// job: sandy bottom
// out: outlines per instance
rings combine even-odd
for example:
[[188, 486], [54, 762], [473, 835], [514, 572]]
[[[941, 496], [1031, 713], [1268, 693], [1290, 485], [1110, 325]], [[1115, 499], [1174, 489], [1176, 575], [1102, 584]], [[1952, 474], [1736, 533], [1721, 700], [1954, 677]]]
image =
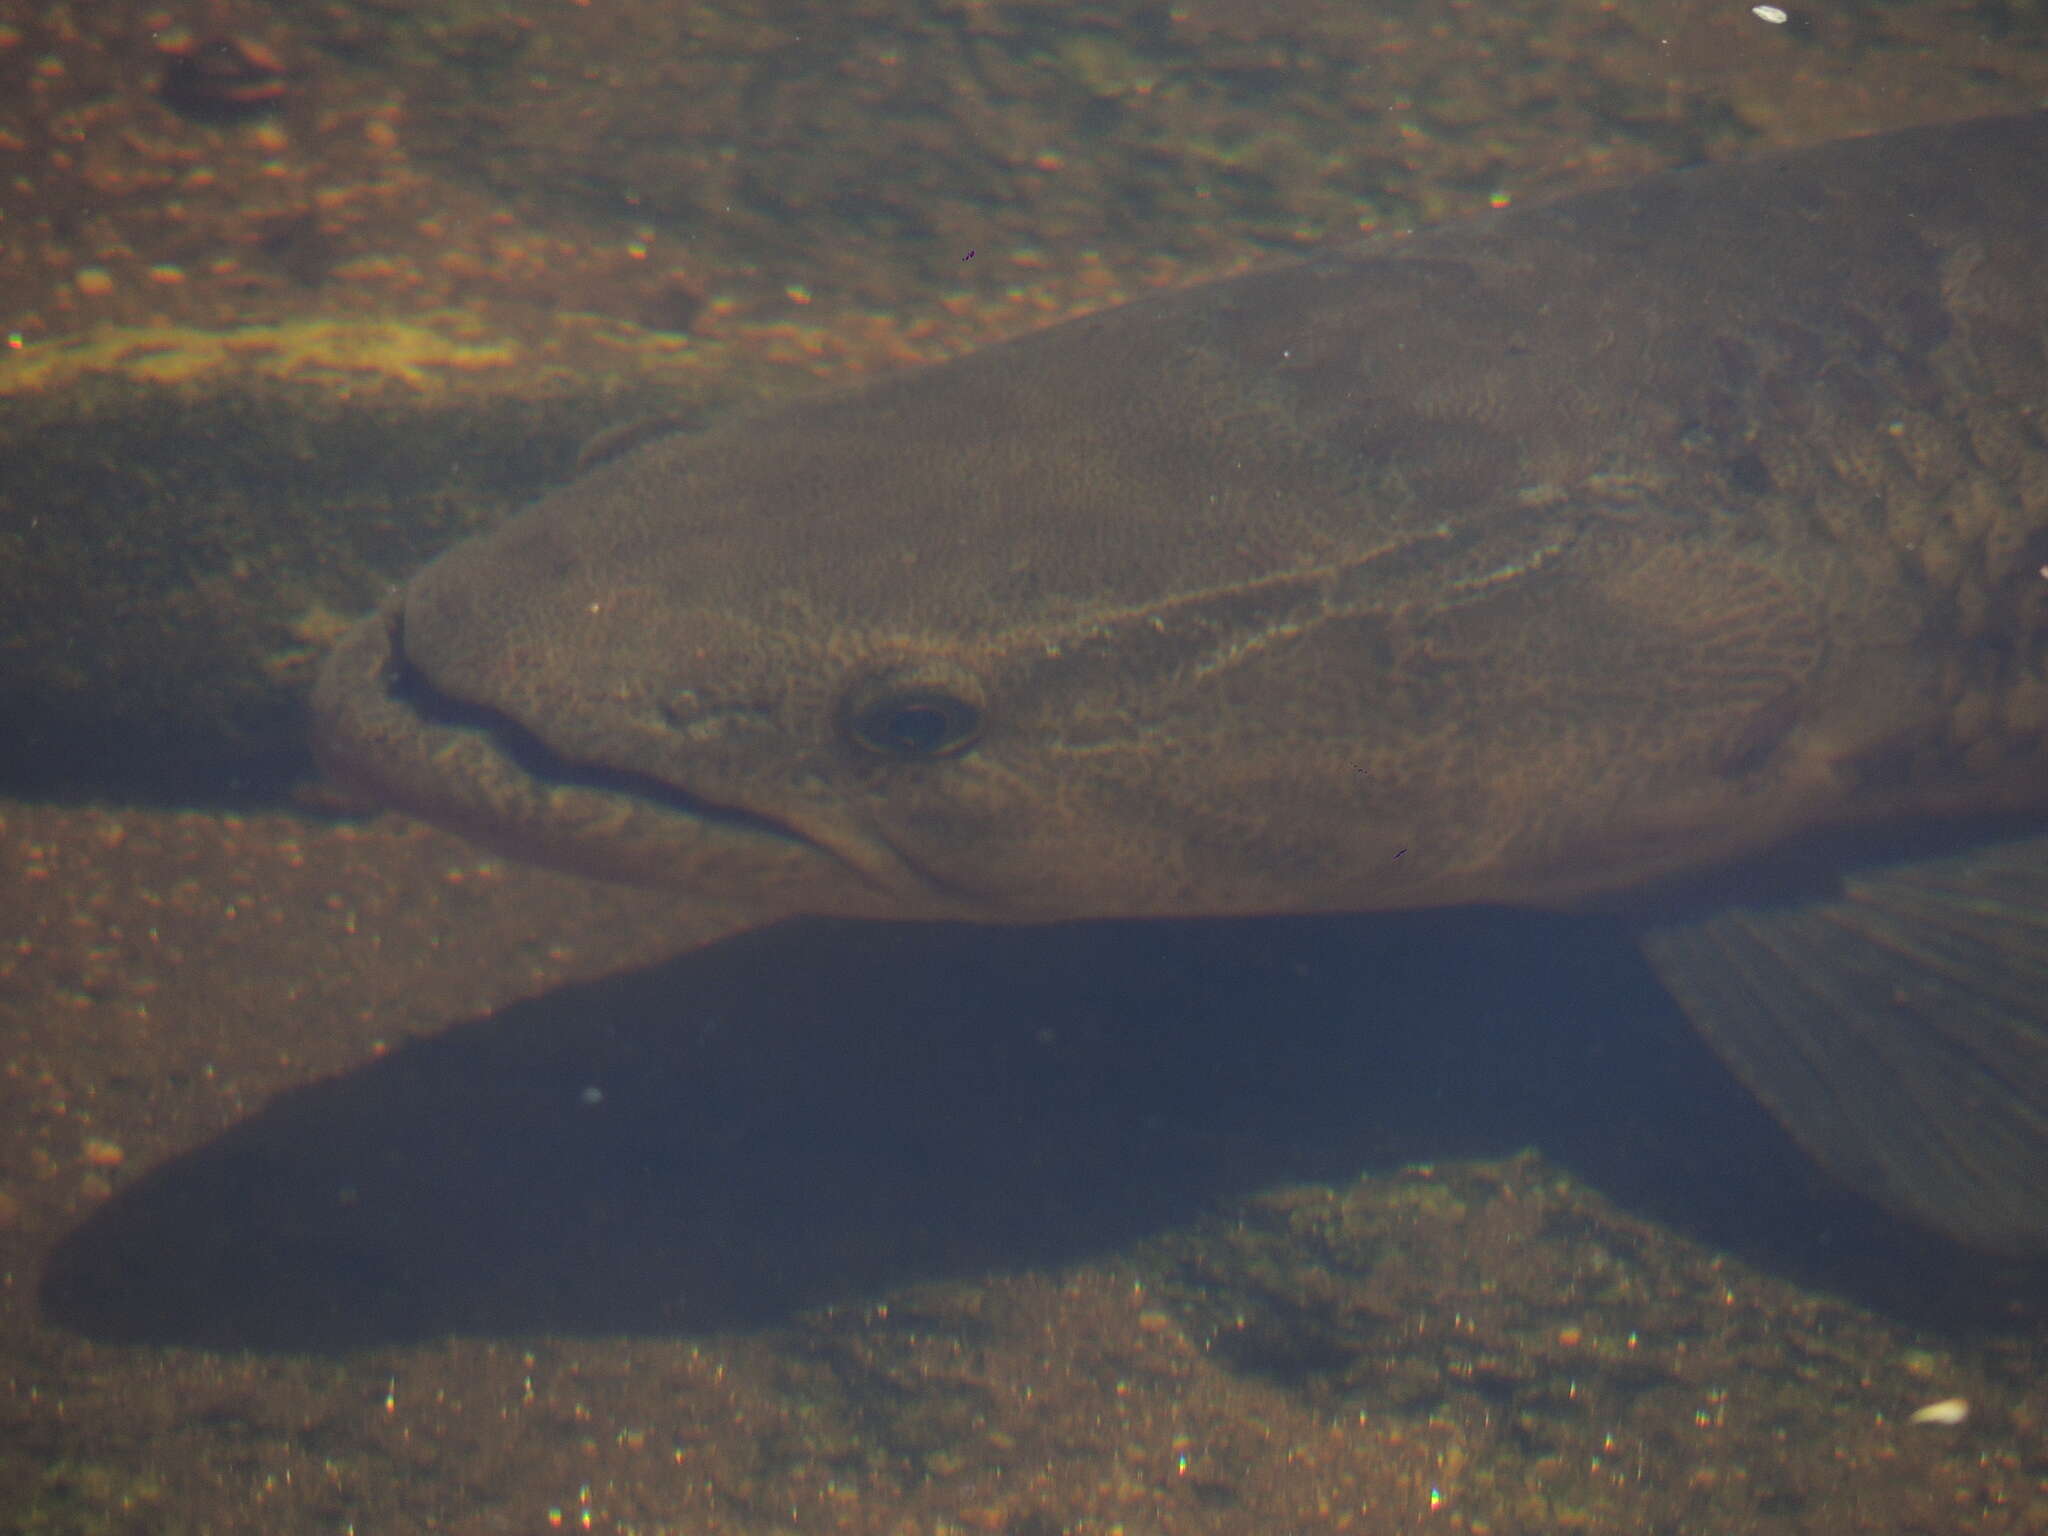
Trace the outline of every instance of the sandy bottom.
[[[16, 1531], [1155, 1531], [2034, 1532], [2048, 1528], [2041, 1336], [2023, 1326], [1944, 1335], [1806, 1291], [1616, 1208], [1532, 1155], [1320, 1184], [1288, 1182], [1279, 1120], [1233, 1125], [1229, 1105], [1148, 1100], [1143, 1079], [1176, 1072], [1173, 1031], [1117, 1048], [1119, 1006], [1105, 937], [951, 939], [941, 931], [818, 927], [699, 947], [735, 924], [658, 898], [520, 870], [409, 823], [8, 807], [1, 839], [0, 1506]], [[1217, 988], [1193, 947], [1161, 956], [1192, 1011]], [[1962, 1424], [1909, 1424], [1914, 1409], [1966, 1399]], [[1194, 1161], [1210, 1200], [1162, 1193]], [[1275, 953], [1270, 996], [1303, 966]]]

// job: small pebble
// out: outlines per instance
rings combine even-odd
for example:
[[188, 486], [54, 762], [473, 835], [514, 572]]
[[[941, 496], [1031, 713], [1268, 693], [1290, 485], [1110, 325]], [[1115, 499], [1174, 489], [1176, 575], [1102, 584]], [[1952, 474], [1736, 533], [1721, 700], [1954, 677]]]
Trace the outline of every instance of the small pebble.
[[1957, 1397], [1932, 1402], [1914, 1411], [1908, 1418], [1908, 1423], [1916, 1425], [1956, 1426], [1964, 1423], [1968, 1419], [1969, 1407], [1967, 1400]]

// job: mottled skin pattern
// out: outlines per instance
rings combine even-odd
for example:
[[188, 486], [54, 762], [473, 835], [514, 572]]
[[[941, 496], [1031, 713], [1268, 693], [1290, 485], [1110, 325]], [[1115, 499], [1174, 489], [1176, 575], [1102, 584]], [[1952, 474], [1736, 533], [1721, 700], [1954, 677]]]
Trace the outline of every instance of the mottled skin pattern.
[[[339, 647], [316, 698], [328, 762], [399, 805], [525, 857], [720, 898], [768, 919], [797, 912], [998, 920], [1576, 901], [1741, 855], [1813, 826], [2048, 803], [2048, 117], [2036, 115], [1855, 140], [1744, 165], [1710, 167], [1408, 237], [1380, 237], [1297, 264], [1129, 304], [958, 361], [641, 446], [434, 563]], [[853, 724], [892, 699], [957, 701], [979, 717], [971, 745], [940, 757], [875, 751]]]

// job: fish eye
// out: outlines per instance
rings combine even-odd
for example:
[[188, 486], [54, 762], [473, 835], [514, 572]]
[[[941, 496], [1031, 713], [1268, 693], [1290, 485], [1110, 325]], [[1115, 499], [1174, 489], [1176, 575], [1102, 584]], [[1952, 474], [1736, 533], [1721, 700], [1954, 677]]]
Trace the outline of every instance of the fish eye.
[[892, 692], [864, 703], [848, 719], [848, 732], [859, 745], [878, 754], [906, 760], [928, 760], [957, 755], [972, 746], [981, 732], [981, 712], [972, 704], [947, 692], [926, 688]]

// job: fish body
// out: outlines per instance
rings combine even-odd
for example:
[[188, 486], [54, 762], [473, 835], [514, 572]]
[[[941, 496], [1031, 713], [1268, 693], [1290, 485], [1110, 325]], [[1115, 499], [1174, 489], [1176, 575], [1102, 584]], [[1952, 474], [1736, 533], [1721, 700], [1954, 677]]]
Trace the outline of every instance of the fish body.
[[[1876, 936], [1925, 862], [1807, 895], [1795, 916], [1856, 938], [1815, 947], [1819, 999], [1780, 1007], [1746, 929], [1679, 922], [1650, 935], [1651, 955], [1710, 1038], [1811, 1147], [1879, 1198], [1989, 1247], [2048, 1247], [2048, 842], [2018, 835], [2048, 822], [2048, 114], [1921, 129], [1661, 177], [1148, 298], [923, 370], [642, 444], [434, 563], [337, 647], [315, 697], [326, 761], [396, 804], [527, 858], [713, 896], [769, 920], [798, 913], [993, 921], [1613, 901], [1831, 829], [1997, 817], [2020, 830], [1970, 856], [1972, 958]], [[1946, 1030], [1998, 1139], [1883, 1154], [1880, 1093], [1862, 1130], [1815, 1129], [1882, 997], [1927, 984], [1930, 964], [1963, 998], [1892, 1007], [1890, 1081]], [[1791, 915], [1753, 917], [1773, 954]]]

